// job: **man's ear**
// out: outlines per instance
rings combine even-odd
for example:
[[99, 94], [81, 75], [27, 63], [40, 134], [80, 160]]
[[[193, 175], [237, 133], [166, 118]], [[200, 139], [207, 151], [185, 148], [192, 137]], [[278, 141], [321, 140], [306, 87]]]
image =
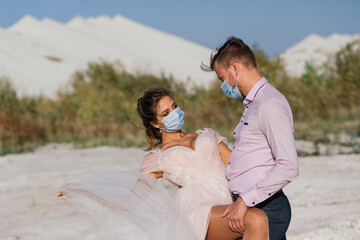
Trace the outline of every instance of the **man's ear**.
[[231, 66], [234, 70], [236, 74], [237, 77], [238, 75], [238, 74], [240, 71], [241, 64], [240, 64], [236, 62], [231, 62], [230, 64], [230, 68]]

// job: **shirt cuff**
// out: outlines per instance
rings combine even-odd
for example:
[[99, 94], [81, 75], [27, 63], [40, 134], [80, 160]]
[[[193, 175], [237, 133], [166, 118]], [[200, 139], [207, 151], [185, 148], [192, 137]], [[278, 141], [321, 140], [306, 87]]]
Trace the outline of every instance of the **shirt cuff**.
[[261, 202], [259, 195], [259, 192], [255, 189], [254, 188], [244, 193], [240, 194], [240, 196], [248, 207], [252, 207]]

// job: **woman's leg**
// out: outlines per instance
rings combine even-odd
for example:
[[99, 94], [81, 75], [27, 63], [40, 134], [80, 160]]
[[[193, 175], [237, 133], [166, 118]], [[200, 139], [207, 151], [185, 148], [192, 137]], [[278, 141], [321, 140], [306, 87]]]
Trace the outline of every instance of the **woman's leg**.
[[[268, 220], [266, 214], [262, 210], [255, 208], [250, 208], [247, 212], [244, 218], [244, 223], [245, 231], [243, 237], [244, 240], [269, 240]], [[228, 205], [221, 205], [212, 207], [211, 214], [206, 240], [229, 240], [236, 239], [243, 236], [242, 234], [234, 232], [230, 229], [228, 225], [228, 221], [227, 217], [223, 218], [222, 217], [223, 214]]]

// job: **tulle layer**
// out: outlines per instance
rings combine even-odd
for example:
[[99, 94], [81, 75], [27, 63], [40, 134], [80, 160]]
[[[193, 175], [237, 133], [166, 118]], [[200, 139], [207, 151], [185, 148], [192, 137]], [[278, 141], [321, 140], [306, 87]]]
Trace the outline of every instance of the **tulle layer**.
[[198, 239], [194, 229], [187, 217], [161, 182], [145, 174], [138, 172], [121, 172], [104, 171], [89, 174], [77, 180], [72, 181], [61, 188], [61, 190], [65, 196], [69, 197], [68, 201], [92, 216], [110, 239], [136, 239], [140, 240], [144, 239], [155, 239], [166, 240], [170, 239], [179, 240], [187, 239], [192, 240]]
[[189, 183], [179, 190], [175, 197], [176, 201], [187, 215], [188, 218], [193, 226], [198, 238], [202, 240], [206, 237], [211, 211], [212, 206], [219, 205], [224, 205], [231, 204], [232, 202], [230, 193], [228, 189], [228, 184], [223, 172], [218, 172], [213, 174], [212, 174], [201, 177]]

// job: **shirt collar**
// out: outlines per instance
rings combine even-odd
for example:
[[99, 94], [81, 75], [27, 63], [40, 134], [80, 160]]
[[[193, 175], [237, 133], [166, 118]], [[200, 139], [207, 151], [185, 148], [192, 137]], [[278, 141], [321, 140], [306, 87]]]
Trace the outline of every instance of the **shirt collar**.
[[250, 92], [247, 95], [243, 100], [243, 103], [245, 107], [249, 107], [249, 104], [252, 102], [260, 88], [265, 84], [267, 83], [267, 80], [263, 77], [251, 88]]

